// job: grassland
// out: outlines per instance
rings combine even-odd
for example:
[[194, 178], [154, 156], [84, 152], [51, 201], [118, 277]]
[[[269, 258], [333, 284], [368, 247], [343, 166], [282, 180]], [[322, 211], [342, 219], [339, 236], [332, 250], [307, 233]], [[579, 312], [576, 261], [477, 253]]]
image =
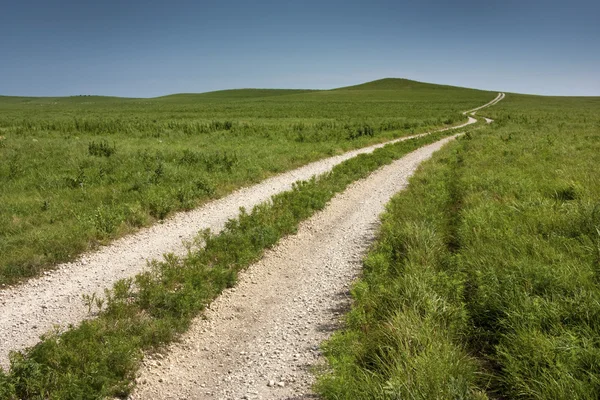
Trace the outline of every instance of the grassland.
[[88, 297], [90, 309], [99, 311], [96, 319], [86, 321], [62, 333], [50, 333], [36, 346], [21, 353], [11, 354], [11, 368], [6, 374], [0, 369], [0, 399], [95, 399], [113, 396], [125, 397], [131, 392], [143, 352], [152, 351], [175, 339], [188, 328], [193, 318], [225, 288], [235, 285], [238, 272], [260, 258], [266, 249], [276, 244], [281, 237], [295, 232], [300, 222], [324, 207], [335, 194], [343, 191], [349, 184], [411, 151], [448, 135], [447, 131], [384, 146], [371, 154], [363, 154], [339, 164], [329, 173], [305, 182], [300, 182], [290, 191], [273, 196], [272, 201], [257, 206], [250, 212], [243, 211], [237, 219], [231, 220], [220, 234], [202, 233], [199, 238], [206, 245], [180, 258], [168, 254], [163, 262], [155, 262], [151, 270], [133, 278], [118, 282], [101, 302]]
[[329, 341], [325, 349], [330, 368], [321, 374], [318, 390], [328, 399], [600, 399], [600, 168], [600, 98], [561, 98], [509, 95], [500, 104], [478, 113], [495, 119], [493, 125], [471, 133], [440, 152], [414, 175], [408, 190], [397, 195], [390, 203], [376, 244], [364, 260], [364, 274], [353, 288], [354, 306], [346, 318], [346, 327]]
[[151, 99], [132, 99], [90, 96], [62, 98], [34, 98], [0, 97], [0, 277], [0, 285], [10, 284], [37, 274], [59, 262], [72, 259], [86, 250], [164, 218], [174, 211], [193, 208], [211, 198], [220, 197], [236, 188], [323, 157], [376, 142], [463, 121], [460, 111], [478, 106], [493, 98], [493, 93], [393, 79], [387, 79], [368, 84], [328, 91], [278, 90], [236, 90], [197, 94], [183, 94]]

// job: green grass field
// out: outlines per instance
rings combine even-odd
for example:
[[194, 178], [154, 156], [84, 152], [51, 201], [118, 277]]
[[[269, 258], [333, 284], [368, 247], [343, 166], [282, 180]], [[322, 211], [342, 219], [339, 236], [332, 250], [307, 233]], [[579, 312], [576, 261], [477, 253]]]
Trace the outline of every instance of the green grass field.
[[346, 327], [325, 345], [330, 367], [321, 373], [318, 390], [327, 399], [600, 399], [600, 168], [600, 98], [562, 98], [509, 95], [501, 103], [478, 113], [496, 119], [491, 126], [480, 129], [449, 145], [418, 171], [407, 190], [397, 195], [389, 205], [379, 237], [364, 262], [364, 275], [353, 287], [354, 306], [346, 318]]
[[199, 94], [182, 94], [150, 99], [79, 96], [64, 98], [36, 98], [0, 97], [0, 281], [0, 285], [14, 283], [120, 236], [164, 218], [174, 211], [196, 207], [209, 199], [222, 196], [237, 188], [321, 158], [377, 142], [464, 121], [461, 111], [481, 105], [492, 99], [495, 93], [394, 79], [387, 79], [367, 84], [327, 91], [242, 89]]
[[[318, 393], [332, 399], [596, 399], [600, 397], [600, 120], [600, 98], [555, 98], [509, 94], [501, 103], [477, 113], [494, 118], [494, 124], [476, 127], [423, 164], [406, 189], [391, 200], [376, 242], [365, 259], [363, 275], [353, 288], [354, 305], [345, 319], [347, 325], [324, 346], [329, 366], [319, 373]], [[386, 80], [330, 91], [245, 90], [175, 95], [150, 100], [105, 98], [33, 99], [0, 98], [2, 106], [0, 152], [8, 160], [22, 156], [23, 163], [3, 163], [2, 221], [2, 240], [3, 282], [13, 282], [101, 242], [245, 184], [336, 152], [462, 120], [459, 111], [484, 104], [496, 94], [399, 80]], [[397, 144], [347, 161], [322, 178], [306, 182], [230, 222], [222, 234], [205, 236], [206, 246], [182, 258], [168, 257], [148, 272], [116, 284], [96, 317], [59, 335], [50, 334], [34, 347], [12, 357], [10, 371], [0, 371], [0, 398], [98, 398], [130, 394], [142, 354], [174, 340], [223, 288], [234, 285], [238, 273], [275, 243], [352, 182], [409, 151], [444, 135], [439, 134]], [[67, 247], [62, 256], [40, 252], [54, 227], [64, 235], [71, 228], [87, 234], [78, 246]], [[44, 215], [66, 209], [78, 210], [80, 218], [48, 221]], [[177, 193], [200, 175], [202, 190], [182, 200]], [[65, 173], [87, 164], [78, 185], [66, 186]], [[152, 193], [167, 205], [161, 216], [144, 196]], [[154, 136], [146, 125], [149, 114], [161, 133]], [[127, 220], [129, 207], [136, 207], [139, 223]], [[92, 172], [111, 166], [110, 173], [96, 179]], [[60, 114], [44, 108], [61, 104]], [[113, 133], [100, 132], [111, 122]]]
[[239, 272], [261, 258], [265, 250], [275, 245], [283, 236], [295, 233], [299, 223], [325, 207], [333, 196], [345, 190], [348, 185], [410, 152], [450, 134], [445, 131], [388, 145], [373, 152], [352, 158], [334, 167], [332, 171], [307, 181], [297, 183], [292, 190], [275, 195], [270, 202], [264, 202], [248, 212], [242, 211], [237, 219], [230, 220], [223, 231], [217, 235], [203, 233], [198, 236], [205, 245], [182, 257], [167, 254], [162, 262], [154, 262], [151, 269], [134, 277], [117, 282], [102, 301], [88, 296], [85, 300], [90, 310], [98, 310], [97, 316], [61, 333], [48, 333], [37, 345], [18, 353], [11, 353], [10, 370], [5, 373], [0, 368], [0, 399], [96, 399], [116, 396], [126, 398], [135, 386], [135, 377], [144, 354], [158, 350], [177, 338], [223, 289], [234, 286]]

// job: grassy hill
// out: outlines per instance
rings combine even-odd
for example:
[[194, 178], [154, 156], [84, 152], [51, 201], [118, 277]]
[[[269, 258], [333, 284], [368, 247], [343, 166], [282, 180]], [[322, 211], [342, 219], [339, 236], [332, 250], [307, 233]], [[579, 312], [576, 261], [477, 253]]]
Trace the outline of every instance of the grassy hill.
[[293, 89], [232, 89], [230, 90], [224, 90], [201, 93], [186, 93], [176, 94], [153, 98], [167, 101], [182, 102], [216, 100], [243, 100], [255, 98], [263, 98], [267, 97], [291, 95], [313, 92], [313, 90]]
[[333, 90], [409, 90], [432, 89], [457, 89], [457, 87], [420, 82], [412, 80], [399, 78], [385, 78], [382, 79], [351, 86], [343, 87]]
[[181, 102], [215, 100], [242, 100], [280, 96], [308, 94], [318, 95], [329, 92], [359, 91], [393, 91], [397, 94], [407, 91], [419, 91], [428, 89], [435, 90], [474, 90], [474, 89], [420, 82], [412, 80], [399, 78], [385, 78], [356, 85], [325, 90], [305, 89], [278, 89], [256, 88], [232, 89], [198, 93], [179, 93], [151, 98], [132, 98], [108, 96], [84, 95], [61, 97], [34, 97], [0, 96], [0, 104], [9, 104], [38, 103], [38, 104], [59, 102], [75, 104], [108, 103], [116, 101], [133, 102], [159, 100], [166, 101]]

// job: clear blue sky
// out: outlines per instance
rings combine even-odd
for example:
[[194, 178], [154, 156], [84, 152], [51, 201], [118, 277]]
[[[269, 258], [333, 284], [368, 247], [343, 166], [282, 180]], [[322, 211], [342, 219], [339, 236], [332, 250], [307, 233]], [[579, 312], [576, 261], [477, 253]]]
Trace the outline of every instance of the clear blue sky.
[[182, 92], [201, 92], [220, 89], [250, 87], [285, 88], [332, 88], [387, 77], [400, 77], [430, 82], [513, 92], [566, 95], [600, 95], [600, 0], [513, 0], [493, 1], [469, 0], [372, 1], [282, 0], [271, 1], [223, 0], [198, 1], [116, 0], [21, 0], [3, 2], [0, 12], [0, 94], [42, 96], [88, 94], [146, 97]]

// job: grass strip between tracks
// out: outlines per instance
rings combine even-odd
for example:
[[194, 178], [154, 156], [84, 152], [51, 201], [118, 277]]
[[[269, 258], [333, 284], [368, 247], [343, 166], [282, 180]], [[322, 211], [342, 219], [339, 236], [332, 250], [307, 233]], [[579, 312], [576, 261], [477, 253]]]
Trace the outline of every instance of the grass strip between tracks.
[[434, 142], [451, 133], [446, 131], [385, 146], [370, 154], [360, 155], [337, 166], [330, 172], [311, 180], [297, 183], [292, 190], [273, 196], [272, 201], [258, 205], [249, 213], [243, 210], [237, 219], [229, 221], [223, 231], [217, 236], [205, 231], [198, 239], [205, 244], [201, 249], [192, 251], [185, 257], [180, 258], [166, 254], [164, 260], [153, 264], [151, 271], [140, 274], [134, 278], [117, 282], [104, 301], [87, 298], [91, 308], [99, 309], [97, 318], [85, 321], [65, 332], [45, 335], [38, 345], [22, 353], [11, 353], [11, 369], [5, 373], [0, 372], [0, 399], [95, 399], [107, 396], [126, 396], [133, 388], [138, 367], [144, 351], [151, 351], [170, 342], [187, 329], [192, 321], [222, 290], [235, 284], [238, 272], [260, 258], [265, 250], [276, 244], [281, 237], [295, 232], [299, 223], [323, 208], [334, 195], [341, 192], [351, 183], [367, 176], [373, 171], [424, 145]]
[[600, 399], [600, 172], [600, 129], [599, 98], [549, 98], [513, 95], [487, 112], [496, 122], [443, 148], [414, 175], [408, 189], [396, 195], [388, 205], [377, 241], [364, 260], [364, 276], [353, 287], [354, 306], [346, 317], [346, 328], [333, 336], [324, 347], [330, 366], [321, 372], [318, 390], [325, 399]]

